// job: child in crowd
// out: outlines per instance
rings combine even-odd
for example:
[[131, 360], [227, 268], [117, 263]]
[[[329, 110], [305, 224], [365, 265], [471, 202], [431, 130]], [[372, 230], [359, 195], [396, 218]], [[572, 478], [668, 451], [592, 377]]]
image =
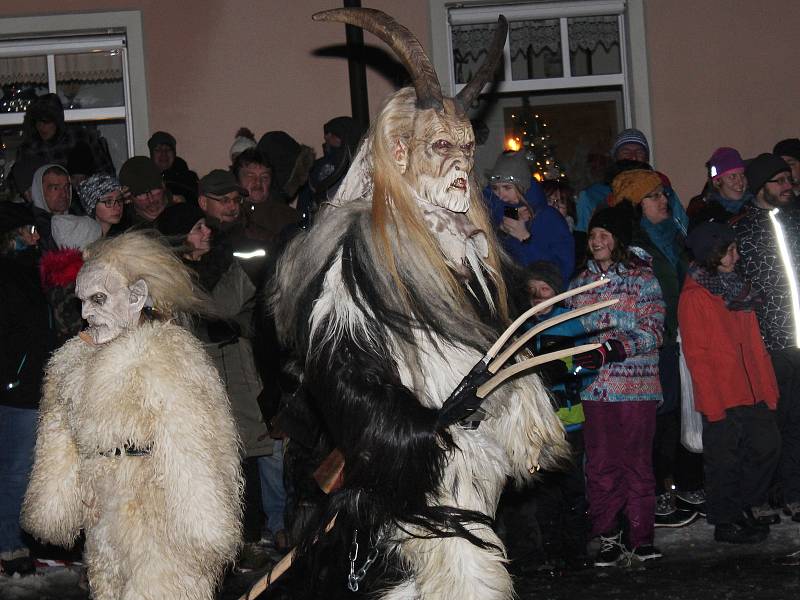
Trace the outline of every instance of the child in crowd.
[[773, 416], [778, 396], [778, 387], [771, 361], [761, 337], [754, 309], [762, 300], [734, 269], [739, 258], [734, 230], [724, 223], [709, 222], [698, 225], [690, 234], [687, 243], [695, 257], [680, 298], [678, 314], [686, 359], [692, 378], [695, 406], [703, 416], [703, 454], [706, 486], [707, 520], [715, 526], [714, 538], [718, 541], [733, 543], [755, 543], [765, 540], [769, 531], [769, 523], [759, 514], [758, 507], [766, 502], [769, 487], [779, 458], [780, 436]]
[[[569, 304], [575, 308], [614, 298], [619, 301], [614, 306], [583, 316], [581, 321], [591, 341], [600, 342], [601, 348], [572, 357], [581, 367], [599, 370], [597, 378], [580, 393], [586, 420], [584, 425], [586, 488], [593, 536], [600, 536], [601, 548], [594, 562], [595, 566], [615, 566], [626, 554], [644, 561], [663, 556], [654, 545], [655, 484], [652, 461], [652, 447], [656, 421], [656, 409], [662, 397], [658, 373], [658, 350], [663, 338], [665, 308], [659, 285], [643, 253], [639, 256], [628, 251], [632, 225], [630, 211], [617, 207], [597, 211], [589, 223], [588, 247], [591, 257], [586, 267], [570, 284], [575, 288], [606, 277], [610, 283], [571, 298]], [[624, 513], [627, 524], [627, 548], [623, 545], [620, 513]]]

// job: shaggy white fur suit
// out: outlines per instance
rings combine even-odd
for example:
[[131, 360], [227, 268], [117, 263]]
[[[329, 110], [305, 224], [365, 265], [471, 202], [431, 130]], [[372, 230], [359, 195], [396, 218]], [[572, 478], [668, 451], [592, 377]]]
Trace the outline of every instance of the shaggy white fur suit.
[[34, 467], [23, 508], [23, 527], [37, 537], [62, 546], [71, 546], [82, 528], [86, 534], [85, 558], [94, 600], [153, 600], [174, 599], [211, 600], [225, 564], [234, 558], [240, 538], [240, 498], [242, 482], [239, 467], [239, 444], [226, 393], [216, 371], [197, 340], [184, 329], [171, 323], [151, 322], [127, 332], [107, 344], [95, 347], [76, 336], [55, 353], [46, 370]]

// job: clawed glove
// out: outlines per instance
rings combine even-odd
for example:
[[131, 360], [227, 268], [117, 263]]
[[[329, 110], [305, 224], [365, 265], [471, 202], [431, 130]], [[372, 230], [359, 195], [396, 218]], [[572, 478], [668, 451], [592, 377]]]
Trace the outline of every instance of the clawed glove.
[[476, 397], [477, 388], [491, 378], [492, 373], [488, 371], [487, 363], [480, 361], [471, 370], [462, 380], [444, 403], [439, 412], [437, 423], [437, 430], [444, 429], [452, 424], [465, 419], [475, 412], [481, 405], [483, 398]]
[[618, 340], [611, 339], [603, 343], [599, 348], [573, 356], [573, 363], [583, 368], [595, 370], [600, 369], [604, 364], [624, 361], [627, 356], [623, 344]]

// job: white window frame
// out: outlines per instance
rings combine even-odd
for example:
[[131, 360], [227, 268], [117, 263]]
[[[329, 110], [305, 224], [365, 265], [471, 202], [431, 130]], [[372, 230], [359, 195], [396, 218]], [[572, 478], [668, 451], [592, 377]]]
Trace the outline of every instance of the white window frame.
[[[141, 11], [126, 11], [82, 13], [41, 16], [0, 18], [0, 57], [46, 55], [48, 62], [48, 91], [55, 93], [56, 89], [54, 62], [54, 54], [73, 53], [101, 49], [120, 49], [122, 54], [125, 106], [114, 107], [65, 110], [65, 121], [98, 121], [124, 119], [127, 131], [127, 143], [129, 156], [146, 152], [146, 142], [149, 137], [149, 122]], [[22, 124], [24, 113], [1, 113], [0, 125], [11, 125]]]
[[[500, 4], [491, 0], [429, 0], [431, 31], [431, 57], [444, 90], [454, 96], [464, 85], [455, 83], [451, 27], [457, 25], [494, 22], [501, 13], [510, 21], [560, 18], [564, 77], [523, 80], [512, 80], [509, 40], [505, 43], [505, 80], [495, 84], [497, 93], [511, 92], [544, 91], [556, 92], [560, 90], [602, 86], [621, 86], [623, 96], [625, 127], [637, 127], [652, 141], [652, 133], [643, 0], [584, 0], [539, 2], [535, 1]], [[571, 77], [567, 31], [567, 17], [610, 15], [619, 14], [621, 74]]]

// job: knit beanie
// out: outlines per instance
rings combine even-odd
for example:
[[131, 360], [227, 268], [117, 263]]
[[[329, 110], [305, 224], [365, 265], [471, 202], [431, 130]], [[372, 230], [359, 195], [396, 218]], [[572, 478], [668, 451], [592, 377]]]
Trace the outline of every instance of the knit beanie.
[[720, 222], [710, 221], [699, 224], [691, 231], [686, 239], [686, 244], [692, 252], [696, 260], [701, 263], [706, 261], [715, 250], [725, 248], [735, 241], [736, 237], [733, 228], [726, 224]]
[[745, 165], [739, 153], [736, 149], [728, 147], [719, 147], [712, 155], [707, 164], [709, 171], [709, 176], [712, 178], [720, 177], [736, 169], [744, 169]]
[[490, 183], [513, 183], [520, 191], [523, 195], [528, 191], [531, 186], [531, 171], [526, 158], [523, 152], [514, 152], [506, 151], [499, 155], [495, 164], [492, 169], [486, 172]]
[[647, 160], [649, 160], [650, 154], [649, 144], [644, 133], [637, 129], [629, 128], [620, 132], [614, 142], [611, 152], [611, 156], [615, 158], [618, 150], [623, 145], [632, 143], [640, 145], [645, 151]]
[[134, 156], [126, 161], [122, 166], [119, 172], [119, 180], [122, 186], [127, 187], [134, 196], [145, 193], [154, 189], [160, 189], [163, 185], [162, 174], [151, 158], [144, 156]]
[[168, 145], [175, 153], [176, 149], [176, 139], [169, 133], [162, 131], [156, 131], [148, 141], [147, 144], [150, 151], [152, 153], [158, 145]]
[[559, 268], [556, 264], [548, 261], [534, 261], [525, 268], [525, 273], [527, 281], [533, 280], [542, 281], [551, 287], [556, 294], [561, 294], [564, 290], [564, 282], [563, 277]]
[[196, 205], [191, 203], [179, 203], [171, 206], [164, 210], [158, 219], [156, 225], [159, 232], [166, 236], [183, 236], [187, 235], [199, 220], [205, 218], [203, 211]]
[[78, 193], [80, 201], [87, 215], [94, 218], [98, 201], [105, 195], [113, 191], [122, 189], [117, 178], [103, 173], [93, 175], [78, 185]]
[[635, 206], [640, 204], [645, 196], [651, 192], [656, 188], [663, 185], [663, 181], [657, 172], [641, 169], [620, 172], [615, 178], [612, 183], [612, 192], [613, 196], [608, 199], [609, 206], [615, 206], [621, 202], [626, 200]]
[[618, 240], [620, 244], [626, 248], [630, 245], [632, 238], [632, 222], [630, 213], [630, 209], [626, 210], [621, 206], [602, 209], [594, 213], [589, 223], [588, 232], [597, 227], [604, 229], [609, 232]]
[[800, 160], [800, 139], [796, 138], [788, 138], [777, 143], [773, 149], [773, 154], [780, 156], [788, 156]]
[[229, 152], [231, 162], [235, 161], [237, 157], [245, 151], [256, 147], [256, 141], [250, 138], [243, 136], [237, 136], [232, 145]]
[[750, 161], [746, 168], [745, 172], [748, 182], [748, 188], [751, 193], [756, 195], [767, 182], [780, 172], [790, 172], [791, 170], [788, 164], [779, 156], [767, 153], [763, 153]]

